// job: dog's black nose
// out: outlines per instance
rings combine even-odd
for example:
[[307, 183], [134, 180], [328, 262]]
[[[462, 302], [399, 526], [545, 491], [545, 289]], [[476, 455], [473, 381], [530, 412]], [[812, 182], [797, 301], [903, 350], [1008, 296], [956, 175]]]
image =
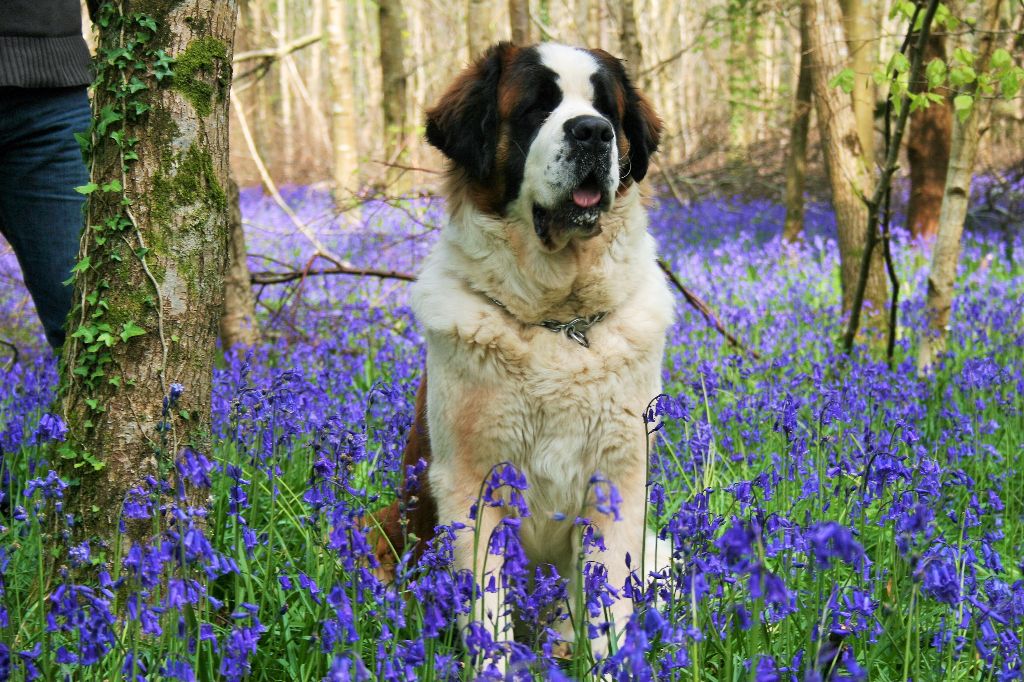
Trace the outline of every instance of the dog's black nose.
[[613, 130], [611, 124], [604, 118], [597, 116], [579, 116], [567, 120], [564, 126], [567, 135], [581, 147], [595, 153], [603, 153], [608, 151], [613, 137]]

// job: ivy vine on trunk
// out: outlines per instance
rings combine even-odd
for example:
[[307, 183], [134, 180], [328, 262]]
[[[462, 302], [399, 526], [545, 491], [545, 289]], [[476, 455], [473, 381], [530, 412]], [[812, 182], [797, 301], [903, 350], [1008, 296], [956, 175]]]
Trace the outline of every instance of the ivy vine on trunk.
[[157, 0], [127, 0], [104, 3], [97, 19], [99, 34], [93, 125], [88, 146], [92, 182], [79, 190], [88, 195], [86, 226], [74, 275], [74, 307], [68, 319], [68, 337], [61, 359], [60, 405], [70, 431], [60, 450], [64, 476], [76, 484], [68, 501], [80, 537], [112, 538], [116, 533], [127, 494], [150, 478], [167, 479], [180, 447], [206, 448], [209, 442], [212, 368], [228, 251], [227, 158], [227, 117], [236, 3], [213, 0], [189, 0], [173, 3]]

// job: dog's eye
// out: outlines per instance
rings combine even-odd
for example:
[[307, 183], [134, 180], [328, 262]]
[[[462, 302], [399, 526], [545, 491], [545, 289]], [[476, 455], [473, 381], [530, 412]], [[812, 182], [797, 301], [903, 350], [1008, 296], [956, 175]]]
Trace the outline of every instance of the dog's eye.
[[524, 115], [531, 118], [537, 118], [542, 119], [547, 117], [557, 106], [561, 99], [561, 92], [553, 83], [547, 82], [540, 86], [537, 90], [532, 100], [524, 111]]

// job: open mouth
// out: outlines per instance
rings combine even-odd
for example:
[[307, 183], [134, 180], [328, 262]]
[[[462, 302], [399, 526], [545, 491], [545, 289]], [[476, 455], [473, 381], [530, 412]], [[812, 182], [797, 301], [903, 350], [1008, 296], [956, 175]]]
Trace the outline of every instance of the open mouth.
[[576, 236], [588, 239], [602, 232], [597, 223], [601, 213], [608, 206], [608, 198], [595, 173], [591, 173], [578, 184], [561, 204], [551, 208], [546, 208], [535, 204], [533, 208], [534, 227], [537, 234], [546, 244], [550, 244], [555, 233], [573, 232]]

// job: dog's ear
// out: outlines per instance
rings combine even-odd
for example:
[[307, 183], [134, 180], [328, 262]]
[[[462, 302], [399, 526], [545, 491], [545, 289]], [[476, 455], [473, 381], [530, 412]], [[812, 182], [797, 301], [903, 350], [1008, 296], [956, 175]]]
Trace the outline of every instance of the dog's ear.
[[643, 180], [648, 170], [650, 156], [657, 150], [663, 127], [661, 119], [654, 111], [648, 99], [636, 89], [625, 74], [623, 74], [625, 89], [625, 108], [622, 124], [623, 131], [629, 142], [629, 175], [637, 182]]
[[461, 73], [436, 104], [426, 113], [426, 136], [429, 143], [438, 149], [476, 181], [484, 181], [493, 173], [499, 132], [498, 89], [506, 54], [512, 47], [511, 43], [503, 42], [490, 47], [480, 58]]

